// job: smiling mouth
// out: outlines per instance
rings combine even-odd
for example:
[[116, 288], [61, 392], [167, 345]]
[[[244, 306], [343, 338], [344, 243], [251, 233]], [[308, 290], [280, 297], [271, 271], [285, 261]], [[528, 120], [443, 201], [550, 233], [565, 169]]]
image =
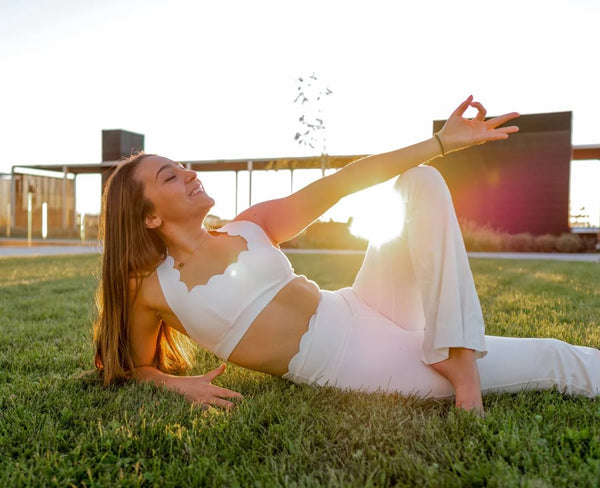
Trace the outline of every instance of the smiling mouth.
[[189, 195], [191, 197], [192, 197], [204, 192], [204, 189], [201, 183], [199, 186], [199, 187], [192, 191]]

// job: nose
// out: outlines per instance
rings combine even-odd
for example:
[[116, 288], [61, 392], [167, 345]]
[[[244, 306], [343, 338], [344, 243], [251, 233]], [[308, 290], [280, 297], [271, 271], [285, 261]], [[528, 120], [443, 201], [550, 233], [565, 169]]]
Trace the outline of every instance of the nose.
[[185, 177], [186, 181], [194, 181], [196, 178], [197, 180], [197, 175], [196, 171], [186, 169], [185, 172]]

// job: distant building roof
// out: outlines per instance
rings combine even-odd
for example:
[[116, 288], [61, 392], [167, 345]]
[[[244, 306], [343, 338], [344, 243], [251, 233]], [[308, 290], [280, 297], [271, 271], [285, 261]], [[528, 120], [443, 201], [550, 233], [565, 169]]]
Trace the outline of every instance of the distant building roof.
[[600, 159], [600, 144], [595, 144], [591, 145], [578, 145], [572, 147], [572, 160], [579, 160]]

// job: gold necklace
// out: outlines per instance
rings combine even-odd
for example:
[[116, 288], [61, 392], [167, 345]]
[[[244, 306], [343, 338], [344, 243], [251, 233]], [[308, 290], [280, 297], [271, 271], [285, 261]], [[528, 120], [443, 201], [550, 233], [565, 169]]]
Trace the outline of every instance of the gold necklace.
[[193, 256], [198, 249], [198, 247], [191, 252], [189, 256], [188, 256], [183, 260], [181, 260], [172, 256], [175, 260], [175, 261], [179, 261], [179, 264], [177, 264], [177, 267], [180, 271], [184, 266], [186, 261]]
[[191, 252], [185, 259], [181, 260], [172, 255], [171, 256], [174, 260], [179, 262], [180, 263], [176, 265], [179, 270], [181, 270], [184, 266], [186, 261], [190, 259], [202, 246], [203, 245], [205, 240], [208, 238], [208, 233], [207, 235], [198, 246], [193, 250]]

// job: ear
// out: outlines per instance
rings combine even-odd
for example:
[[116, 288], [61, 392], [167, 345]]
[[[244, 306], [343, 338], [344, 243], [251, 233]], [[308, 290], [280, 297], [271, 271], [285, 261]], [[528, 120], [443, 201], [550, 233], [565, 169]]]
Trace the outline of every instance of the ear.
[[158, 216], [154, 215], [147, 215], [145, 218], [145, 227], [149, 229], [155, 229], [159, 228], [162, 224], [161, 220]]

